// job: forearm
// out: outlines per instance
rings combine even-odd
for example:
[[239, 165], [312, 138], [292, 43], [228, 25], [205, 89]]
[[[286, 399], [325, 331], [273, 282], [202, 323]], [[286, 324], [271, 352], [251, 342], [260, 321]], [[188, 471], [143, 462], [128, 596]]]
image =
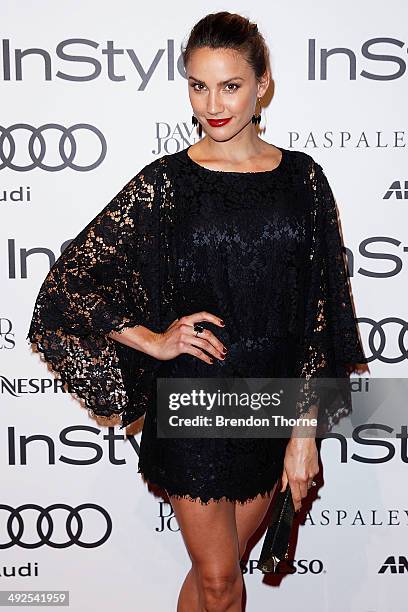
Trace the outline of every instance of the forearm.
[[319, 406], [315, 404], [313, 404], [306, 413], [304, 413], [296, 418], [307, 419], [306, 423], [293, 426], [291, 436], [291, 438], [315, 438], [316, 436], [317, 422]]
[[154, 350], [158, 334], [141, 325], [136, 325], [138, 326], [125, 328], [119, 332], [115, 331], [108, 332], [108, 336], [114, 340], [119, 342], [134, 349], [145, 353], [154, 356], [155, 351]]

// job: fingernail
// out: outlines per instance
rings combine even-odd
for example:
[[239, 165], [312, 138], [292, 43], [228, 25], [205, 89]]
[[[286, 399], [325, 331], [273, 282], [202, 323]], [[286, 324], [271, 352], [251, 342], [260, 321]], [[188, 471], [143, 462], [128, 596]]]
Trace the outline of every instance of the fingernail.
[[212, 365], [214, 362], [214, 360], [210, 358], [209, 360]]
[[226, 347], [223, 346], [223, 351], [222, 352], [226, 353], [227, 351]]
[[220, 320], [221, 325], [223, 325], [224, 327], [225, 324], [223, 320]]

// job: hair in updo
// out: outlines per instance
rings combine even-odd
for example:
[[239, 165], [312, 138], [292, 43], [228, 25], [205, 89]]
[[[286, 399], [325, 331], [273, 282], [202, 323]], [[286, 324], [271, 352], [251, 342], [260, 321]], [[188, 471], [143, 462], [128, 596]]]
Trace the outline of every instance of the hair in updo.
[[263, 36], [258, 30], [257, 24], [238, 14], [225, 11], [208, 14], [195, 24], [191, 31], [186, 45], [182, 52], [184, 67], [186, 67], [192, 53], [197, 48], [209, 47], [214, 49], [221, 48], [233, 49], [243, 54], [245, 58], [254, 71], [256, 78], [259, 79], [265, 72], [269, 63], [269, 52]]

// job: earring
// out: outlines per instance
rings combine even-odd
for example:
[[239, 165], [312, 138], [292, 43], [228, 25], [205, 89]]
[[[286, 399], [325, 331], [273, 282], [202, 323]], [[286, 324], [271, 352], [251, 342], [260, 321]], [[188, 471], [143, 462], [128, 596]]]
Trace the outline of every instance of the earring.
[[201, 139], [202, 133], [202, 126], [199, 122], [197, 118], [193, 113], [192, 118], [192, 122], [193, 126], [197, 126], [198, 124], [198, 134]]
[[259, 124], [261, 120], [261, 112], [262, 108], [260, 102], [261, 98], [257, 98], [257, 100], [259, 103], [259, 107], [260, 111], [258, 115], [254, 114], [251, 119], [251, 122], [255, 124]]

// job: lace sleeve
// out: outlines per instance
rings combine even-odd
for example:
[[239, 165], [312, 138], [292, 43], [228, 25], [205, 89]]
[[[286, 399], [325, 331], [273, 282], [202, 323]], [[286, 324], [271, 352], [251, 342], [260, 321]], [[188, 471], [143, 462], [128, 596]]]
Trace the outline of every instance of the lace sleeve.
[[[304, 334], [304, 341], [298, 364], [298, 374], [305, 380], [296, 410], [296, 416], [305, 415], [313, 408], [318, 417], [318, 432], [330, 431], [339, 419], [352, 411], [351, 392], [349, 380], [349, 374], [369, 371], [362, 346], [357, 323], [354, 313], [343, 242], [340, 230], [336, 204], [331, 188], [321, 166], [313, 160], [309, 168], [312, 193], [311, 246], [308, 265], [308, 276], [306, 284]], [[323, 378], [335, 379], [327, 385], [318, 379]]]
[[52, 368], [68, 386], [68, 390], [84, 400], [90, 414], [115, 419], [122, 413], [122, 427], [145, 413], [147, 396], [143, 394], [142, 378], [158, 361], [107, 336], [110, 331], [122, 332], [125, 328], [143, 324], [152, 330], [159, 322], [159, 259], [159, 217], [160, 171], [158, 163], [152, 162], [131, 179], [105, 207], [70, 243], [51, 268], [40, 288], [35, 304], [27, 337]]

